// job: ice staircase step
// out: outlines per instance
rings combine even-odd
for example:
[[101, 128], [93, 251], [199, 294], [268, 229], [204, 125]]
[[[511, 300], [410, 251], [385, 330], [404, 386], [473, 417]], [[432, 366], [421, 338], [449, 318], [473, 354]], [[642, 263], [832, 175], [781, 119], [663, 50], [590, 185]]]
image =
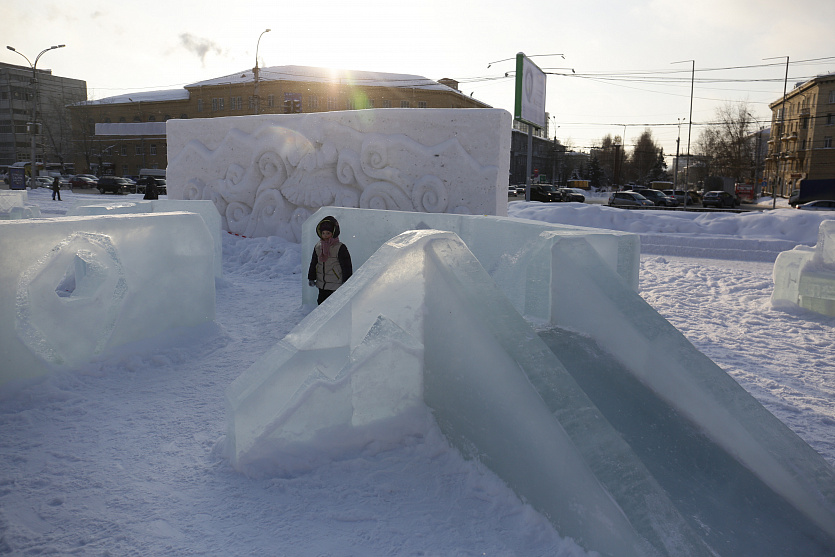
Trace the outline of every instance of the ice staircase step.
[[750, 261], [773, 262], [781, 252], [793, 249], [798, 243], [794, 241], [781, 239], [750, 239], [716, 235], [640, 234], [641, 248], [641, 254], [647, 254]]

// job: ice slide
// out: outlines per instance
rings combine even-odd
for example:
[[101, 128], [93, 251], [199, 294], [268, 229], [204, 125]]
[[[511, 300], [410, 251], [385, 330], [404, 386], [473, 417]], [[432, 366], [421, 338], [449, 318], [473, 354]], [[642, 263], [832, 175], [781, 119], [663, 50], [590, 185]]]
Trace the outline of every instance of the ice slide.
[[538, 334], [456, 234], [431, 230], [405, 232], [379, 248], [345, 285], [235, 381], [227, 392], [229, 411], [228, 449], [233, 466], [246, 473], [269, 473], [310, 462], [294, 462], [294, 457], [310, 458], [311, 447], [334, 452], [379, 436], [419, 431], [420, 421], [411, 417], [427, 406], [446, 437], [467, 456], [478, 458], [530, 504], [548, 517], [560, 533], [603, 555], [831, 555], [835, 549], [835, 473], [830, 466], [651, 309], [583, 237], [571, 233], [551, 244], [550, 258], [535, 257], [537, 266], [545, 262], [553, 284], [581, 284], [567, 300], [552, 288], [549, 325]]

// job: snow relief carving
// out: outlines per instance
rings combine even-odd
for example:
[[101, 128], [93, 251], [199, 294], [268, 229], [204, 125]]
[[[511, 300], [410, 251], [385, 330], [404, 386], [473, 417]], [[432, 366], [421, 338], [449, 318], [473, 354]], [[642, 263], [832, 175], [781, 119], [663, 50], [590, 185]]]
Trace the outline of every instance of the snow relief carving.
[[[459, 128], [455, 134], [419, 133], [428, 126], [425, 121], [406, 133], [400, 133], [420, 122], [414, 119], [415, 110], [393, 111], [410, 114], [400, 126], [390, 126], [399, 119], [385, 118], [392, 131], [378, 131], [356, 116], [363, 113], [372, 118], [368, 111], [279, 116], [275, 115], [174, 121], [168, 123], [169, 147], [168, 193], [171, 198], [212, 200], [221, 215], [224, 230], [245, 236], [280, 236], [292, 241], [301, 241], [301, 224], [320, 207], [332, 206], [440, 213], [475, 214], [506, 214], [506, 190], [498, 176], [506, 176], [509, 163], [509, 116], [505, 111], [465, 109], [469, 112], [483, 112], [496, 139], [484, 140], [484, 130]], [[472, 135], [481, 134], [481, 144], [468, 149], [463, 143]], [[418, 111], [431, 119], [432, 113], [459, 113], [464, 110], [425, 110]], [[506, 133], [496, 124], [497, 116], [508, 115]], [[179, 141], [182, 150], [174, 152]]]

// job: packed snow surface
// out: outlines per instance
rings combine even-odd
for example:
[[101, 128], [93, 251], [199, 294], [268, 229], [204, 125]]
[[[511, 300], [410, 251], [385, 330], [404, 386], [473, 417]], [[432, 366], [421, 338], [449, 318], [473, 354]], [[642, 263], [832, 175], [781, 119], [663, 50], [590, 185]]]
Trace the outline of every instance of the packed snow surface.
[[[434, 427], [393, 444], [370, 445], [290, 476], [254, 479], [234, 473], [222, 453], [226, 424], [224, 393], [229, 384], [304, 318], [300, 288], [306, 276], [299, 245], [274, 237], [250, 239], [227, 235], [223, 241], [223, 279], [218, 279], [216, 323], [135, 343], [90, 363], [55, 375], [14, 392], [0, 392], [0, 553], [15, 555], [463, 555], [588, 555], [574, 541], [561, 537], [546, 519], [518, 500], [511, 490], [478, 463], [464, 460]], [[689, 339], [831, 463], [835, 464], [835, 319], [796, 308], [771, 306], [773, 261], [727, 259], [745, 250], [723, 250], [723, 243], [815, 245], [820, 221], [835, 216], [787, 209], [746, 214], [627, 211], [594, 204], [510, 202], [510, 217], [637, 232], [643, 240], [672, 236], [697, 240], [699, 257], [651, 254], [641, 256], [640, 294]], [[40, 206], [42, 216], [60, 216], [76, 201], [112, 200], [112, 196], [65, 192], [63, 202], [52, 201], [48, 188], [30, 191], [29, 201]], [[691, 243], [681, 242], [681, 253], [692, 254]]]

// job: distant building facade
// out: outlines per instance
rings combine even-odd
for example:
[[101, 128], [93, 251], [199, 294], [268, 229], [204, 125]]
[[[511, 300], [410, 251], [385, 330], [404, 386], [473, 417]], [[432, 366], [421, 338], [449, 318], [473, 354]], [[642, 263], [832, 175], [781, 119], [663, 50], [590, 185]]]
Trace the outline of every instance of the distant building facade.
[[146, 124], [162, 123], [173, 118], [208, 118], [260, 114], [301, 113], [378, 108], [490, 108], [486, 104], [462, 93], [454, 80], [444, 79], [433, 81], [422, 76], [358, 71], [345, 71], [303, 66], [279, 66], [258, 69], [257, 75], [251, 70], [187, 85], [183, 89], [137, 93], [78, 103], [71, 107], [77, 165], [95, 174], [137, 175], [140, 168], [166, 168], [167, 160], [164, 127]]
[[86, 100], [87, 96], [86, 81], [52, 75], [51, 70], [36, 69], [37, 82], [33, 85], [33, 72], [31, 67], [0, 63], [0, 165], [11, 165], [17, 162], [28, 162], [31, 157], [31, 129], [28, 124], [32, 121], [33, 100], [35, 100], [35, 121], [40, 125], [35, 128], [36, 161], [64, 165], [66, 171], [70, 171], [73, 158], [73, 147], [71, 126], [65, 106]]
[[778, 195], [788, 196], [801, 179], [835, 179], [835, 145], [832, 140], [835, 135], [835, 74], [828, 74], [797, 84], [793, 90], [768, 106], [772, 109], [772, 133], [768, 141], [768, 154], [765, 167], [766, 180]]

